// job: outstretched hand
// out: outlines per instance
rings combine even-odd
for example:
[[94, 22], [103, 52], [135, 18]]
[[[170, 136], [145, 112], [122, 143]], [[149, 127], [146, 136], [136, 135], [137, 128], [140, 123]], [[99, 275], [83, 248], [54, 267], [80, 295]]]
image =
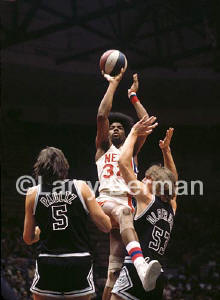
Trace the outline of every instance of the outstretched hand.
[[102, 73], [102, 75], [106, 78], [109, 83], [114, 83], [118, 84], [121, 80], [125, 71], [123, 68], [122, 68], [119, 74], [115, 76], [114, 77], [108, 74], [105, 74], [103, 70]]
[[142, 119], [133, 126], [132, 130], [135, 135], [140, 136], [147, 136], [152, 133], [153, 130], [156, 126], [157, 128], [158, 123], [153, 123], [155, 122], [157, 118], [153, 116], [148, 118], [148, 117], [146, 114]]
[[159, 147], [162, 149], [160, 150], [165, 150], [169, 149], [171, 140], [172, 138], [173, 133], [174, 129], [175, 128], [170, 128], [166, 131], [166, 135], [164, 139], [165, 140], [160, 140], [159, 143]]
[[136, 92], [138, 91], [139, 85], [138, 77], [137, 73], [135, 74], [133, 74], [133, 82], [130, 88], [129, 90], [128, 88], [128, 97], [130, 97], [130, 94], [133, 92], [137, 93]]

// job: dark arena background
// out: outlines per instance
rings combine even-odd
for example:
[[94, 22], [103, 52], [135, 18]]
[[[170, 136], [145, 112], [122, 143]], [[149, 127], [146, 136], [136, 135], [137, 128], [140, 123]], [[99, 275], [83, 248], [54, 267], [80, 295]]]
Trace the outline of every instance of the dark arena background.
[[[220, 235], [219, 224], [219, 142], [220, 120], [219, 116], [220, 86], [220, 2], [216, 0], [135, 0], [81, 0], [6, 0], [1, 2], [2, 64], [1, 68], [2, 106], [2, 142], [1, 146], [2, 170], [2, 236], [1, 243], [2, 247], [1, 266], [2, 294], [5, 299], [32, 299], [29, 289], [34, 275], [34, 257], [36, 246], [27, 246], [22, 239], [25, 197], [17, 192], [16, 183], [19, 176], [32, 175], [32, 168], [39, 151], [46, 146], [54, 146], [62, 149], [71, 165], [69, 177], [90, 181], [94, 186], [98, 179], [94, 157], [95, 153], [96, 117], [98, 107], [107, 87], [107, 82], [102, 76], [99, 69], [99, 59], [103, 52], [109, 49], [118, 49], [124, 53], [128, 60], [128, 68], [117, 90], [113, 104], [113, 111], [119, 111], [135, 116], [134, 110], [127, 97], [127, 90], [132, 82], [132, 74], [138, 72], [140, 84], [138, 96], [151, 115], [158, 116], [159, 126], [146, 142], [139, 156], [139, 179], [143, 176], [145, 169], [153, 162], [163, 161], [158, 142], [164, 135], [167, 128], [172, 125], [175, 129], [172, 145], [172, 149], [180, 179], [188, 181], [186, 193], [178, 197], [178, 207], [174, 229], [167, 251], [165, 272], [167, 280], [164, 296], [165, 300], [220, 300], [220, 280], [219, 259], [220, 253], [218, 239]], [[94, 256], [94, 272], [96, 291], [93, 299], [100, 299], [106, 278], [108, 258], [108, 234], [100, 233], [91, 222], [90, 229], [91, 246]], [[190, 181], [200, 180], [203, 185], [203, 192], [197, 183], [193, 196]]]

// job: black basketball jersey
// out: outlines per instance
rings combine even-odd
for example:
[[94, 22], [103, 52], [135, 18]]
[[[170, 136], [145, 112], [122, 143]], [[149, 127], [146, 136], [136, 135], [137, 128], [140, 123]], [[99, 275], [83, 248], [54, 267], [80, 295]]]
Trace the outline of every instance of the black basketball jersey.
[[152, 259], [160, 260], [162, 256], [165, 252], [170, 236], [173, 225], [174, 219], [174, 213], [172, 208], [170, 204], [162, 201], [159, 197], [155, 196], [152, 201], [144, 211], [138, 216], [134, 218], [134, 226], [138, 236], [143, 253], [144, 257], [149, 257], [151, 261]]
[[37, 224], [40, 228], [41, 231], [40, 236], [39, 246], [38, 250], [42, 253], [56, 254], [75, 253], [89, 252], [89, 245], [87, 227], [88, 211], [77, 185], [77, 180], [64, 180], [55, 190], [53, 185], [39, 185], [38, 192], [35, 201], [35, 216]]

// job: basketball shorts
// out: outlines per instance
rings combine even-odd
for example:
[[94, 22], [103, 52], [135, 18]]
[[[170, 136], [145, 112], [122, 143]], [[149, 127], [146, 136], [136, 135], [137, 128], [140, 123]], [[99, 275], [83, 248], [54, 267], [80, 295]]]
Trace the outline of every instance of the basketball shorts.
[[82, 296], [94, 293], [95, 291], [93, 279], [93, 274], [91, 257], [89, 253], [74, 253], [70, 254], [55, 255], [45, 254], [40, 254], [36, 261], [36, 267], [35, 276], [32, 285], [30, 289], [32, 293], [46, 296], [57, 297], [64, 296], [68, 298], [68, 296]]
[[132, 201], [132, 197], [130, 195], [126, 196], [115, 197], [111, 196], [108, 194], [101, 193], [97, 198], [97, 202], [98, 202], [100, 206], [102, 206], [107, 202], [111, 205], [124, 205], [132, 210], [132, 212], [134, 211], [134, 207]]
[[146, 292], [143, 287], [133, 263], [124, 263], [124, 264], [120, 272], [120, 274], [113, 288], [112, 293], [117, 295], [126, 300], [161, 300], [163, 296], [163, 292], [164, 286], [165, 281], [163, 273], [158, 277], [155, 289], [149, 292]]

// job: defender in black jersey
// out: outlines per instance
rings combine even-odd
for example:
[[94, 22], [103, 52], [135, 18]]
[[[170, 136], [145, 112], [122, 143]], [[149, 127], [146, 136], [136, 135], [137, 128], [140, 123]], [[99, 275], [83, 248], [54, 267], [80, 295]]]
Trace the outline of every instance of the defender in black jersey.
[[[142, 182], [137, 180], [130, 163], [132, 156], [135, 142], [138, 136], [143, 135], [147, 136], [151, 133], [156, 124], [152, 124], [156, 121], [155, 117], [148, 118], [146, 115], [142, 120], [135, 124], [125, 142], [123, 146], [119, 161], [120, 172], [134, 194], [137, 204], [134, 220], [134, 226], [138, 236], [145, 259], [149, 264], [156, 259], [161, 262], [161, 259], [165, 252], [170, 236], [173, 225], [176, 208], [175, 183], [178, 177], [175, 165], [172, 156], [170, 148], [170, 143], [173, 132], [173, 128], [168, 129], [164, 140], [160, 140], [159, 145], [162, 151], [164, 160], [164, 166], [154, 165], [148, 169]], [[112, 295], [111, 300], [118, 300], [122, 299], [131, 300], [153, 299], [152, 300], [162, 299], [164, 281], [163, 276], [163, 272], [158, 272], [158, 268], [153, 272], [149, 278], [152, 289], [150, 292], [146, 292], [142, 286], [136, 271], [132, 263], [132, 255], [139, 255], [137, 250], [136, 252], [126, 256], [123, 267], [112, 291]]]
[[89, 238], [87, 228], [88, 212], [99, 229], [105, 232], [109, 232], [111, 228], [110, 218], [105, 214], [97, 203], [93, 193], [83, 181], [66, 179], [68, 172], [69, 165], [64, 155], [61, 150], [49, 146], [41, 151], [34, 168], [36, 177], [41, 176], [43, 183], [29, 190], [26, 199], [24, 230], [23, 237], [25, 242], [30, 245], [39, 241], [35, 276], [31, 288], [35, 300], [56, 299], [73, 299], [88, 300], [95, 291], [93, 280], [92, 262], [92, 258], [89, 251]]

